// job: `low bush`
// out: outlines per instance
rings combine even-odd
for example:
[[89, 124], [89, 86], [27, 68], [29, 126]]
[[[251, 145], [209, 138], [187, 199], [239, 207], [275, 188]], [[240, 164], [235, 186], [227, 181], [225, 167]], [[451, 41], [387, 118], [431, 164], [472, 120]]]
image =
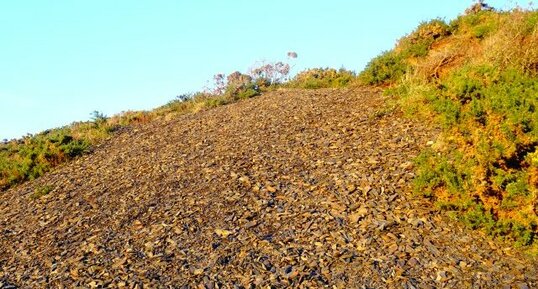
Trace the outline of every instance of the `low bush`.
[[85, 122], [79, 122], [60, 128], [48, 130], [38, 134], [32, 135], [28, 135], [20, 139], [16, 140], [7, 141], [0, 143], [0, 191], [4, 191], [11, 187], [29, 180], [36, 179], [56, 166], [91, 151], [91, 147], [106, 138], [120, 126], [120, 125], [98, 112], [91, 113], [94, 116], [93, 121]]
[[331, 68], [316, 68], [303, 71], [299, 73], [291, 80], [285, 85], [288, 87], [309, 89], [328, 88], [334, 88], [345, 87], [355, 81], [356, 77], [355, 73], [346, 69], [342, 68], [338, 70]]
[[[535, 206], [537, 202], [536, 171], [532, 161], [538, 146], [538, 81], [533, 77], [513, 69], [501, 71], [491, 66], [466, 66], [454, 71], [449, 77], [442, 81], [436, 99], [427, 100], [426, 104], [438, 117], [445, 130], [442, 135], [443, 142], [437, 147], [435, 152], [427, 155], [428, 162], [418, 162], [419, 172], [416, 181], [417, 191], [430, 195], [437, 191], [436, 200], [445, 203], [450, 202], [455, 204], [468, 203], [472, 199], [471, 206], [465, 206], [476, 215], [478, 211], [474, 207], [479, 206], [482, 211], [492, 214], [496, 220], [509, 221], [509, 228], [517, 226], [521, 236], [534, 236], [538, 218]], [[451, 164], [449, 170], [441, 164]]]
[[442, 20], [437, 19], [430, 21], [421, 23], [414, 32], [406, 36], [399, 40], [395, 50], [402, 58], [422, 57], [427, 55], [430, 50], [433, 43], [451, 35], [451, 28]]
[[490, 7], [488, 8], [476, 8], [479, 6], [475, 6], [475, 9], [468, 9], [465, 14], [458, 17], [450, 23], [450, 29], [459, 35], [471, 38], [484, 39], [492, 33], [499, 29], [500, 21], [505, 13], [496, 11]]
[[88, 151], [90, 147], [90, 142], [86, 139], [82, 139], [73, 137], [71, 129], [67, 128], [63, 128], [45, 132], [34, 136], [29, 135], [20, 140], [14, 140], [6, 143], [0, 144], [0, 190], [4, 190], [14, 185], [37, 178], [55, 166], [67, 160], [78, 156]]
[[262, 89], [270, 85], [270, 81], [266, 82], [267, 78], [263, 77], [256, 79], [248, 75], [236, 71], [231, 74], [227, 77], [227, 84], [226, 88], [224, 92], [224, 96], [232, 101], [250, 98], [256, 96], [260, 94]]
[[399, 54], [393, 51], [386, 51], [373, 59], [367, 64], [365, 69], [359, 74], [358, 78], [361, 83], [368, 85], [386, 85], [393, 84], [400, 80], [407, 71], [409, 66], [404, 62], [404, 58]]

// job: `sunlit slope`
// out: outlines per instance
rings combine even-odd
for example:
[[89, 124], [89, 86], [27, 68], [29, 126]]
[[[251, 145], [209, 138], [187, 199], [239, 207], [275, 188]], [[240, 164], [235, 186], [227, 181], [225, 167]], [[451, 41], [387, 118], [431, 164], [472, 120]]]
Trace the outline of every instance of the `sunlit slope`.
[[[423, 199], [413, 197], [409, 190], [413, 172], [412, 160], [436, 134], [422, 125], [385, 110], [381, 93], [368, 89], [331, 89], [327, 90], [281, 90], [238, 103], [169, 120], [154, 121], [122, 131], [89, 154], [58, 168], [35, 181], [23, 184], [0, 195], [0, 282], [25, 288], [64, 287], [160, 288], [164, 287], [199, 286], [208, 288], [295, 287], [394, 287], [423, 285], [464, 287], [479, 286], [494, 288], [506, 284], [536, 285], [536, 265], [516, 254], [503, 252], [504, 243], [494, 244], [444, 218]], [[35, 191], [49, 186], [47, 194], [34, 198]]]
[[538, 12], [534, 10], [515, 9], [511, 11], [496, 11], [485, 5], [476, 4], [463, 15], [449, 22], [438, 20], [423, 23], [413, 32], [399, 41], [395, 48], [374, 59], [359, 77], [363, 83], [387, 86], [386, 93], [393, 96], [410, 117], [422, 119], [442, 128], [442, 132], [430, 149], [424, 150], [417, 162], [416, 192], [432, 199], [439, 208], [446, 209], [471, 227], [484, 229], [492, 235], [512, 240], [515, 244], [536, 251], [538, 229]]

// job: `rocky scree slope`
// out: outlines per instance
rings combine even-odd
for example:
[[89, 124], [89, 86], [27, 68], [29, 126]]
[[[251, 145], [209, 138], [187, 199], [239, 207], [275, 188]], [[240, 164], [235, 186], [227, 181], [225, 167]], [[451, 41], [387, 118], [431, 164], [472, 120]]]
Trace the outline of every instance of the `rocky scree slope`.
[[[282, 90], [242, 102], [171, 120], [157, 121], [123, 131], [88, 155], [63, 166], [35, 181], [27, 183], [0, 195], [0, 288], [268, 288], [324, 288], [505, 288], [537, 288], [538, 263], [521, 256], [506, 245], [489, 241], [481, 235], [446, 219], [427, 202], [409, 194], [409, 183], [413, 175], [411, 160], [437, 132], [394, 113], [383, 114], [383, 98], [379, 92], [369, 89], [337, 90]], [[50, 186], [51, 192], [38, 199], [31, 199], [33, 192], [43, 186]]]

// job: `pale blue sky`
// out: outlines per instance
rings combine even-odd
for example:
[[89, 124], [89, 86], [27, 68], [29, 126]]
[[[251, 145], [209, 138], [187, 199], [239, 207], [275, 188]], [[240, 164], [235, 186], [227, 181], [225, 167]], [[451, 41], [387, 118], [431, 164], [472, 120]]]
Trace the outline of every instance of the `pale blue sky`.
[[[65, 125], [77, 120], [87, 120], [94, 109], [112, 115], [127, 110], [151, 109], [172, 100], [176, 95], [202, 90], [215, 73], [229, 73], [235, 70], [246, 71], [256, 62], [285, 60], [287, 51], [298, 52], [294, 71], [315, 67], [345, 67], [359, 72], [370, 59], [384, 50], [392, 48], [396, 40], [413, 29], [421, 21], [439, 17], [451, 20], [471, 5], [473, 1], [437, 0], [397, 0], [375, 1], [343, 0], [320, 1], [312, 0], [241, 1], [167, 0], [138, 1], [134, 0], [101, 0], [83, 1], [61, 0], [8, 0], [0, 2], [0, 135], [0, 139], [19, 137], [27, 133], [36, 133], [45, 129]], [[512, 8], [514, 1], [486, 1], [496, 8]]]

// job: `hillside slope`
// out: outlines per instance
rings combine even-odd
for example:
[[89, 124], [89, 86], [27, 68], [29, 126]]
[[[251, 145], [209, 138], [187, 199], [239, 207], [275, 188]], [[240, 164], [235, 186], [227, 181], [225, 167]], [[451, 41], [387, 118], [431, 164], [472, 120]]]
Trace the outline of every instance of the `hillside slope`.
[[437, 207], [445, 210], [470, 227], [482, 230], [499, 239], [511, 240], [516, 247], [525, 247], [529, 253], [538, 256], [538, 109], [538, 13], [537, 9], [516, 7], [507, 11], [493, 9], [482, 1], [478, 1], [463, 14], [450, 21], [436, 19], [421, 23], [414, 31], [400, 39], [394, 48], [373, 59], [358, 77], [365, 83], [387, 86], [385, 93], [393, 95], [405, 112], [426, 122], [434, 123], [441, 127], [441, 132], [430, 148], [423, 150], [418, 160], [414, 182], [415, 191], [432, 200]]
[[[410, 161], [437, 133], [395, 114], [381, 114], [383, 98], [376, 90], [356, 89], [352, 90], [282, 90], [237, 103], [167, 121], [156, 121], [123, 131], [90, 154], [58, 168], [35, 181], [29, 182], [0, 195], [0, 287], [41, 288], [50, 287], [133, 288], [223, 288], [283, 287], [380, 288], [416, 288], [420, 285], [497, 288], [507, 284], [528, 288], [537, 286], [538, 264], [521, 256], [499, 243], [488, 242], [483, 236], [447, 220], [422, 199], [411, 197], [408, 184], [413, 175]], [[43, 186], [53, 190], [38, 199], [30, 197]]]

